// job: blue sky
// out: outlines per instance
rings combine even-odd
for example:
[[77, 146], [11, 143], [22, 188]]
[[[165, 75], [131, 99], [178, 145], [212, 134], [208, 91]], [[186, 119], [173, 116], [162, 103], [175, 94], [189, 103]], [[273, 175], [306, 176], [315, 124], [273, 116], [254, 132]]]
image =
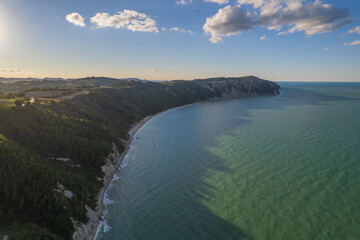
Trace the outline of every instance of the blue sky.
[[62, 77], [66, 78], [91, 76], [130, 77], [157, 80], [189, 79], [220, 76], [233, 76], [254, 75], [274, 81], [360, 81], [360, 26], [360, 0], [207, 0], [197, 0], [178, 2], [174, 0], [61, 0], [1, 0], [0, 8], [0, 77]]

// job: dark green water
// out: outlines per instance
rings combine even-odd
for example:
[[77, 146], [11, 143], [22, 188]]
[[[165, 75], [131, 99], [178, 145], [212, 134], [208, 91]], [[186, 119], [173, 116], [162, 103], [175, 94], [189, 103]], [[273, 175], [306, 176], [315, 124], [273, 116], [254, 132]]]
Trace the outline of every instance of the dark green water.
[[283, 88], [280, 96], [201, 103], [167, 112], [153, 119], [139, 131], [119, 173], [108, 193], [109, 203], [104, 225], [100, 229], [97, 239], [156, 240], [171, 240], [182, 239], [201, 240], [256, 239], [360, 239], [360, 83], [280, 83]]

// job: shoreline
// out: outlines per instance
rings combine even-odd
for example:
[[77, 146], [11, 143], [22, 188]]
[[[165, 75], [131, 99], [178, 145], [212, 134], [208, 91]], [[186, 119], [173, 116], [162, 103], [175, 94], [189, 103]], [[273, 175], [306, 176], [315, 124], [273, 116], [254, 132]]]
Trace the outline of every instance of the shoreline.
[[[122, 163], [130, 148], [132, 142], [137, 132], [141, 129], [152, 119], [166, 112], [176, 109], [185, 107], [196, 104], [199, 102], [188, 104], [185, 105], [174, 107], [160, 112], [146, 117], [142, 119], [138, 122], [133, 125], [128, 131], [129, 137], [126, 142], [125, 146], [125, 150], [114, 160], [115, 166], [114, 170], [108, 175], [104, 175], [104, 185], [100, 189], [97, 199], [96, 213], [97, 217], [96, 222], [93, 229], [89, 234], [86, 239], [95, 240], [98, 234], [100, 225], [103, 219], [106, 208], [104, 202], [105, 195], [111, 184], [115, 175], [119, 172]], [[86, 226], [89, 222], [85, 224]]]
[[115, 160], [115, 168], [116, 170], [109, 175], [111, 176], [104, 176], [105, 182], [106, 183], [102, 186], [98, 195], [97, 208], [96, 212], [99, 218], [94, 229], [95, 230], [88, 239], [95, 240], [99, 230], [100, 224], [103, 219], [106, 208], [104, 204], [104, 201], [105, 195], [107, 191], [111, 185], [111, 183], [114, 177], [119, 171], [122, 163], [130, 148], [131, 143], [133, 140], [136, 133], [151, 119], [157, 115], [151, 115], [141, 120], [132, 127], [130, 129], [128, 132], [129, 136], [128, 140], [127, 140], [125, 145], [125, 149], [121, 154], [119, 158]]
[[[114, 177], [119, 171], [122, 163], [129, 150], [134, 137], [139, 130], [147, 123], [152, 119], [159, 115], [172, 110], [182, 108], [193, 105], [203, 102], [221, 100], [229, 100], [234, 99], [245, 98], [247, 97], [224, 97], [218, 98], [208, 99], [204, 101], [200, 101], [170, 108], [157, 113], [146, 117], [142, 119], [138, 122], [133, 124], [131, 128], [128, 131], [129, 137], [125, 143], [125, 149], [121, 154], [115, 146], [113, 149], [113, 151], [106, 160], [105, 166], [104, 164], [102, 168], [104, 173], [103, 182], [104, 183], [99, 192], [97, 196], [97, 204], [95, 210], [91, 209], [87, 205], [85, 206], [87, 210], [88, 222], [80, 225], [75, 226], [75, 231], [73, 235], [73, 240], [95, 240], [98, 234], [100, 225], [104, 218], [104, 214], [106, 209], [104, 202], [105, 195], [111, 184]], [[115, 160], [111, 161], [109, 159], [110, 155], [115, 156]]]

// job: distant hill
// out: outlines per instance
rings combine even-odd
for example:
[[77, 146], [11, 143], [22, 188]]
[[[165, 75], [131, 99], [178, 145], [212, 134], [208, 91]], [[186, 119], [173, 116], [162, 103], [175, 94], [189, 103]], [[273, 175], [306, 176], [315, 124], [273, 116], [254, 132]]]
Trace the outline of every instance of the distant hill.
[[0, 82], [6, 83], [26, 81], [62, 81], [60, 80], [67, 81], [74, 81], [78, 80], [79, 81], [83, 80], [91, 82], [103, 82], [101, 81], [107, 82], [111, 81], [112, 82], [122, 80], [144, 81], [147, 81], [145, 80], [144, 80], [136, 78], [120, 78], [122, 79], [103, 77], [93, 77], [95, 76], [91, 77], [81, 78], [76, 79], [70, 78], [72, 79], [56, 78], [47, 77], [43, 78], [8, 78], [0, 77]]
[[83, 88], [90, 87], [88, 88], [99, 87], [107, 87], [117, 83], [121, 81], [139, 81], [146, 82], [146, 80], [142, 80], [137, 78], [127, 78], [121, 79], [102, 77], [88, 77], [84, 78], [74, 79], [50, 78], [39, 79], [35, 78], [0, 78], [0, 92], [15, 93], [19, 93], [23, 91], [27, 91], [34, 88], [39, 89], [56, 89], [54, 88], [66, 89], [73, 88], [71, 89], [79, 88]]
[[117, 83], [121, 81], [143, 81], [143, 80], [136, 78], [126, 78], [120, 79], [104, 77], [88, 77], [84, 78], [76, 79], [72, 80], [72, 84], [77, 85], [91, 85], [91, 84], [99, 86], [110, 86]]
[[0, 77], [0, 82], [7, 83], [21, 81], [36, 81], [41, 80], [43, 79], [31, 78], [6, 78]]

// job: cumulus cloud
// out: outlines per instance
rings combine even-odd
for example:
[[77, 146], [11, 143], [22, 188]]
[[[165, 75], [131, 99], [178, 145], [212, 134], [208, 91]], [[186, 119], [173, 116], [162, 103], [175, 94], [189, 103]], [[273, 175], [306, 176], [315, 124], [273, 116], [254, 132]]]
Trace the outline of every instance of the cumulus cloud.
[[244, 5], [242, 4], [247, 5], [245, 4], [249, 5], [253, 5], [254, 8], [259, 8], [264, 4], [264, 0], [240, 0], [236, 1], [241, 5]]
[[345, 43], [343, 44], [349, 46], [360, 45], [360, 40], [357, 40], [349, 43]]
[[212, 2], [220, 4], [225, 4], [229, 2], [228, 0], [205, 0], [205, 2]]
[[328, 4], [323, 4], [317, 0], [311, 4], [311, 2], [301, 7], [297, 8], [296, 7], [292, 8], [286, 7], [273, 14], [260, 17], [260, 24], [266, 25], [271, 29], [280, 29], [286, 25], [291, 25], [290, 29], [286, 32], [293, 33], [299, 31], [304, 31], [307, 36], [328, 32], [335, 30], [350, 22], [348, 9], [338, 7]]
[[180, 0], [175, 2], [177, 3], [175, 4], [182, 5], [186, 5], [191, 3], [193, 1], [191, 0]]
[[[332, 31], [339, 28], [352, 21], [349, 17], [349, 10], [345, 8], [337, 7], [331, 4], [324, 4], [319, 0], [312, 1], [300, 0], [237, 0], [237, 6], [227, 6], [214, 15], [206, 20], [203, 29], [206, 33], [211, 35], [210, 41], [214, 43], [221, 42], [223, 37], [240, 34], [241, 30], [247, 30], [252, 29], [255, 25], [264, 26], [271, 30], [278, 31], [278, 35], [288, 34], [303, 31], [308, 37], [315, 34], [319, 34]], [[360, 31], [360, 26], [349, 31], [354, 32]], [[223, 2], [225, 0], [215, 1], [218, 2]], [[207, 1], [214, 1], [216, 0], [204, 0]], [[249, 9], [252, 11], [251, 15]], [[245, 8], [249, 10], [247, 12]]]
[[256, 9], [260, 9], [261, 11], [260, 10], [261, 15], [270, 15], [275, 13], [285, 7], [289, 9], [296, 10], [302, 7], [302, 4], [303, 0], [237, 0], [237, 2], [241, 5], [251, 5]]
[[65, 18], [67, 21], [77, 26], [85, 27], [86, 26], [84, 22], [84, 18], [78, 13], [72, 13], [68, 14]]
[[353, 33], [355, 33], [360, 34], [360, 26], [356, 26], [358, 27], [355, 27], [351, 29], [347, 32], [348, 34]]
[[259, 38], [261, 40], [265, 40], [266, 38], [266, 36], [264, 35]]
[[191, 30], [187, 30], [183, 28], [175, 27], [171, 28], [170, 27], [169, 31], [172, 31], [184, 33], [192, 35], [195, 33]]
[[89, 20], [98, 28], [104, 28], [109, 27], [118, 28], [126, 28], [133, 31], [152, 32], [157, 32], [159, 31], [155, 21], [149, 17], [145, 14], [132, 10], [126, 10], [126, 9], [114, 15], [110, 15], [107, 13], [98, 13], [93, 17]]
[[240, 34], [242, 30], [249, 30], [253, 28], [254, 23], [251, 17], [251, 13], [240, 8], [240, 6], [231, 6], [229, 5], [221, 9], [213, 16], [206, 19], [206, 23], [204, 24], [203, 29], [205, 33], [211, 35], [210, 41], [214, 43], [222, 42], [222, 37], [227, 36], [236, 35]]
[[299, 31], [304, 31], [307, 36], [328, 32], [332, 31], [343, 26], [353, 20], [349, 20], [349, 10], [329, 4], [323, 4], [320, 0], [316, 0], [313, 2], [309, 2], [305, 5], [303, 4], [304, 0], [238, 0], [239, 5], [251, 5], [260, 12], [257, 23], [262, 26], [266, 26], [271, 30], [276, 30], [280, 31], [283, 27], [287, 26], [291, 27], [285, 32], [292, 33]]

